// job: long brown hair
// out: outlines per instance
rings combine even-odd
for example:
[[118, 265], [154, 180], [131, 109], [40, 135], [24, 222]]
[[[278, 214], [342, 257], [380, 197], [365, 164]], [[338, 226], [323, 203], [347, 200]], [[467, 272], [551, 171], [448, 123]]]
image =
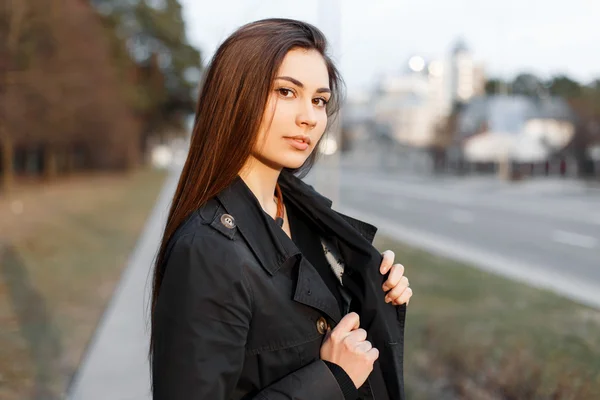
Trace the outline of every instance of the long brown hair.
[[[151, 305], [151, 333], [149, 355], [152, 364], [154, 336], [154, 312], [165, 269], [165, 252], [168, 244], [178, 227], [195, 211], [233, 182], [249, 157], [255, 145], [266, 104], [277, 72], [284, 58], [289, 51], [296, 48], [318, 51], [323, 57], [327, 66], [332, 95], [327, 105], [328, 117], [333, 117], [339, 109], [342, 83], [340, 75], [327, 53], [327, 42], [322, 32], [311, 24], [289, 19], [266, 19], [244, 25], [227, 38], [217, 50], [206, 71], [198, 102], [189, 152], [174, 195], [154, 269]], [[318, 152], [315, 150], [300, 168], [291, 172], [301, 175], [305, 175], [315, 162]], [[328, 125], [333, 121], [329, 118]]]

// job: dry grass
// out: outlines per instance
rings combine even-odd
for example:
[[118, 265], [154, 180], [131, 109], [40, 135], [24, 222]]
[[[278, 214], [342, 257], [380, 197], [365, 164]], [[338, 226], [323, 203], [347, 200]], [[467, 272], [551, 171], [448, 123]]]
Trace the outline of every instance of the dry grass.
[[125, 175], [105, 175], [79, 176], [52, 185], [34, 185], [18, 188], [8, 197], [0, 197], [0, 398], [6, 400], [30, 398], [59, 399], [77, 366], [84, 350], [109, 299], [165, 178], [165, 173], [148, 170], [141, 170]]
[[475, 268], [404, 246], [386, 238], [377, 238], [376, 245], [381, 249], [395, 250], [397, 261], [404, 264], [415, 292], [407, 314], [405, 371], [409, 399], [446, 399], [575, 400], [600, 399], [600, 311], [583, 306], [546, 291], [533, 288], [481, 271]]

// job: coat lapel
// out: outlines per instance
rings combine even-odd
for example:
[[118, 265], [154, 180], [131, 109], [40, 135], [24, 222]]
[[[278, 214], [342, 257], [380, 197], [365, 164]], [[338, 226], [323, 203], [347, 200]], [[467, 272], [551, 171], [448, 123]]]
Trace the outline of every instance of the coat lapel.
[[320, 195], [302, 181], [290, 174], [282, 173], [280, 182], [284, 182], [289, 194], [287, 199], [292, 202], [323, 231], [333, 236], [345, 263], [344, 286], [352, 289], [354, 295], [358, 300], [361, 318], [361, 325], [368, 331], [374, 345], [388, 350], [382, 352], [376, 364], [377, 377], [369, 379], [375, 395], [379, 398], [395, 400], [404, 400], [403, 367], [404, 306], [398, 307], [385, 303], [381, 285], [384, 279], [378, 271], [383, 256], [371, 244], [377, 228], [365, 223], [335, 212], [330, 208], [331, 204], [318, 199]]
[[311, 220], [323, 233], [336, 239], [342, 257], [347, 267], [360, 271], [370, 266], [375, 262], [380, 262], [381, 255], [372, 247], [371, 242], [377, 230], [374, 226], [365, 223], [343, 215], [332, 210], [330, 201], [319, 194], [311, 187], [290, 173], [283, 171], [279, 181], [284, 193], [285, 200], [293, 203], [295, 207], [301, 211], [305, 217]]
[[[339, 307], [335, 298], [317, 271], [307, 259], [303, 257], [295, 244], [261, 207], [259, 202], [241, 178], [238, 177], [235, 182], [217, 196], [223, 207], [222, 214], [226, 213], [232, 216], [239, 232], [259, 261], [262, 267], [272, 276], [281, 269], [294, 268], [297, 264], [298, 272], [296, 286], [293, 296], [293, 300], [319, 310], [337, 323], [341, 318]], [[218, 215], [213, 219], [218, 222], [222, 216]]]
[[254, 195], [241, 178], [238, 177], [230, 186], [216, 196], [223, 206], [225, 212], [231, 215], [234, 219], [236, 227], [262, 266], [270, 275], [274, 275], [283, 265], [290, 262], [293, 257], [301, 255], [299, 251], [291, 240], [282, 240], [287, 236], [276, 224], [269, 215], [265, 213]]
[[341, 318], [340, 310], [337, 301], [316, 270], [305, 258], [301, 258], [299, 266], [297, 284], [293, 299], [295, 301], [317, 309], [329, 316], [337, 325]]

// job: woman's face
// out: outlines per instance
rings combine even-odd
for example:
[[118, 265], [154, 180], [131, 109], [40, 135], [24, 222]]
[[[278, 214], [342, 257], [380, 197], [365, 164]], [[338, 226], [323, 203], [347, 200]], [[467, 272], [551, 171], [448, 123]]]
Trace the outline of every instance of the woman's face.
[[327, 124], [326, 106], [331, 96], [329, 85], [329, 78], [324, 58], [315, 50], [293, 49], [287, 53], [277, 74], [265, 109], [265, 113], [259, 131], [257, 144], [253, 152], [253, 156], [265, 164], [277, 169], [286, 168], [299, 168], [311, 154], [324, 132]]

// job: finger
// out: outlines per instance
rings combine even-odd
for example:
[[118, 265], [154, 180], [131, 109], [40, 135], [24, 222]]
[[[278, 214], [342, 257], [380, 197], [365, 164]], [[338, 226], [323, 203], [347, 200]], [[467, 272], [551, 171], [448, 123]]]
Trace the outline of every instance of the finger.
[[367, 336], [367, 332], [363, 329], [360, 328], [353, 331], [348, 335], [348, 339], [352, 340], [353, 342], [358, 343], [366, 340]]
[[380, 273], [382, 274], [386, 274], [390, 269], [393, 264], [395, 257], [395, 256], [394, 252], [390, 250], [387, 250], [382, 253], [383, 259], [380, 268]]
[[379, 356], [379, 352], [377, 348], [373, 347], [367, 352], [367, 358], [371, 361], [373, 362], [378, 359]]
[[401, 305], [406, 303], [408, 305], [413, 293], [411, 288], [409, 287], [405, 289], [405, 290], [398, 298], [393, 301], [394, 306], [395, 305]]
[[373, 347], [370, 341], [362, 341], [355, 346], [356, 351], [359, 352], [364, 353], [368, 353]]
[[386, 280], [382, 286], [383, 290], [386, 291], [391, 289], [398, 285], [403, 276], [405, 268], [402, 264], [395, 264], [392, 268], [387, 280]]
[[349, 333], [354, 330], [359, 328], [360, 324], [360, 319], [358, 313], [352, 312], [343, 317], [334, 329], [334, 332]]
[[386, 298], [386, 302], [389, 302], [394, 300], [401, 296], [404, 291], [408, 288], [409, 284], [409, 283], [408, 279], [404, 276], [403, 276], [395, 287], [394, 287], [387, 293]]
[[331, 327], [328, 326], [323, 340], [324, 342], [329, 340], [330, 337], [332, 333], [332, 331]]

